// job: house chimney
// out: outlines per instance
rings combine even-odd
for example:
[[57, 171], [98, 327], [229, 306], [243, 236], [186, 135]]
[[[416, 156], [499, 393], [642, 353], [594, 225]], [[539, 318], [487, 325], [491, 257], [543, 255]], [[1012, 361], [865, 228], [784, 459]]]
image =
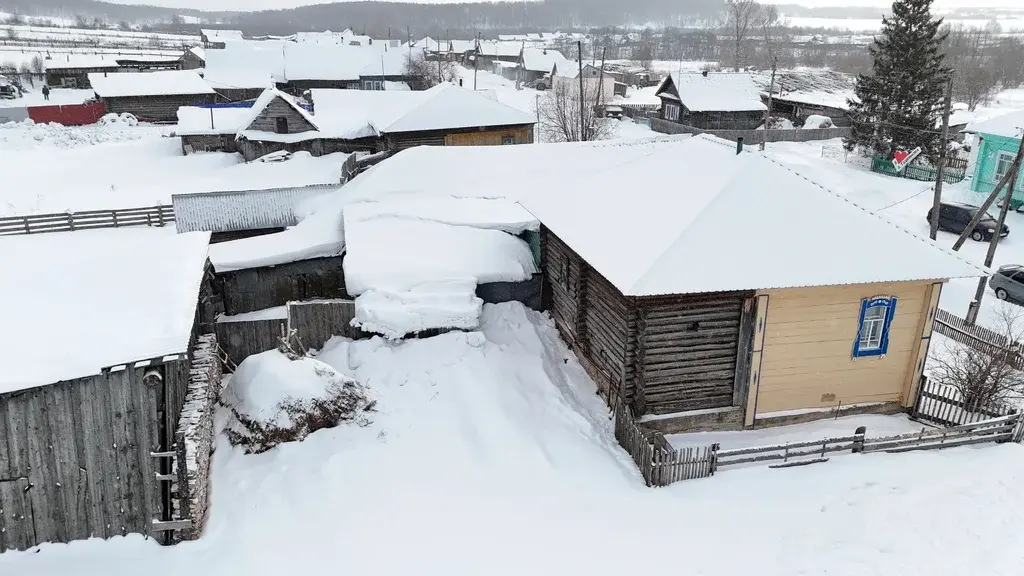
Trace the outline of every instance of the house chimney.
[[706, 69], [702, 71], [702, 75], [703, 77], [707, 77], [708, 75], [708, 69], [707, 71]]
[[737, 154], [739, 154], [743, 152], [744, 138], [742, 137], [738, 137], [737, 142]]

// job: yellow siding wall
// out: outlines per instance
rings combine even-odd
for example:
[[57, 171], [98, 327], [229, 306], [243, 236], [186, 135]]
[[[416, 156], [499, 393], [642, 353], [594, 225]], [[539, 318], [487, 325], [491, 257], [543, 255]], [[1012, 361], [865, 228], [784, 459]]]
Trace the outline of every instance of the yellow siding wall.
[[520, 128], [512, 128], [504, 130], [498, 130], [458, 133], [445, 135], [445, 144], [448, 146], [477, 146], [498, 145], [502, 145], [502, 138], [506, 136], [514, 136], [516, 144], [524, 144], [533, 142], [533, 127], [522, 127]]
[[[931, 282], [920, 283], [877, 284], [759, 291], [758, 296], [768, 295], [768, 312], [756, 394], [756, 416], [771, 412], [865, 403], [902, 401], [906, 384], [917, 362], [917, 351], [931, 298]], [[898, 297], [896, 313], [890, 329], [888, 351], [884, 357], [852, 358], [852, 347], [857, 336], [862, 299], [881, 295]]]

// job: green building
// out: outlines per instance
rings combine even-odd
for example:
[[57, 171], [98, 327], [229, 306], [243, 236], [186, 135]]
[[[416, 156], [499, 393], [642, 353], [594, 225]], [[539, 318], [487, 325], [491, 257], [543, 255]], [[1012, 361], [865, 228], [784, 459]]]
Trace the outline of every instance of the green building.
[[[976, 158], [971, 190], [983, 194], [990, 194], [1012, 165], [1024, 132], [1024, 110], [1003, 115], [971, 125], [968, 130], [975, 133]], [[1011, 205], [1014, 209], [1024, 204], [1024, 174], [1019, 174], [1013, 194], [1013, 201]]]

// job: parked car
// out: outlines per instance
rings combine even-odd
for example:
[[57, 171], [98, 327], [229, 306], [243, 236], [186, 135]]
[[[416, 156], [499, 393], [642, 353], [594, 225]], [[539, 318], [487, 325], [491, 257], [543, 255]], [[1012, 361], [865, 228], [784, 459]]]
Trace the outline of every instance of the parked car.
[[1024, 266], [1018, 265], [1006, 265], [998, 268], [997, 272], [989, 278], [989, 285], [994, 291], [997, 298], [1018, 303], [1024, 303]]
[[[940, 206], [938, 228], [942, 230], [960, 234], [965, 230], [980, 208], [972, 205], [952, 202], [942, 202]], [[976, 241], [989, 240], [996, 231], [997, 221], [990, 213], [986, 213], [978, 222], [969, 236]], [[999, 234], [1000, 239], [1009, 235], [1009, 228], [1004, 224]], [[927, 212], [927, 220], [931, 222], [932, 210]]]

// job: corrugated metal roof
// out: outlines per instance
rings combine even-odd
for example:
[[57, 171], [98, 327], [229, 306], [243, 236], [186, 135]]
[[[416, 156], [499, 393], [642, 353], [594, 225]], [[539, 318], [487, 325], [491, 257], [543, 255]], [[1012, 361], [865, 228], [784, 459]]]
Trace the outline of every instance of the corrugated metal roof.
[[313, 197], [335, 191], [341, 184], [252, 190], [181, 194], [171, 195], [177, 230], [181, 232], [199, 231], [224, 232], [293, 226], [299, 222], [295, 212], [299, 204]]

